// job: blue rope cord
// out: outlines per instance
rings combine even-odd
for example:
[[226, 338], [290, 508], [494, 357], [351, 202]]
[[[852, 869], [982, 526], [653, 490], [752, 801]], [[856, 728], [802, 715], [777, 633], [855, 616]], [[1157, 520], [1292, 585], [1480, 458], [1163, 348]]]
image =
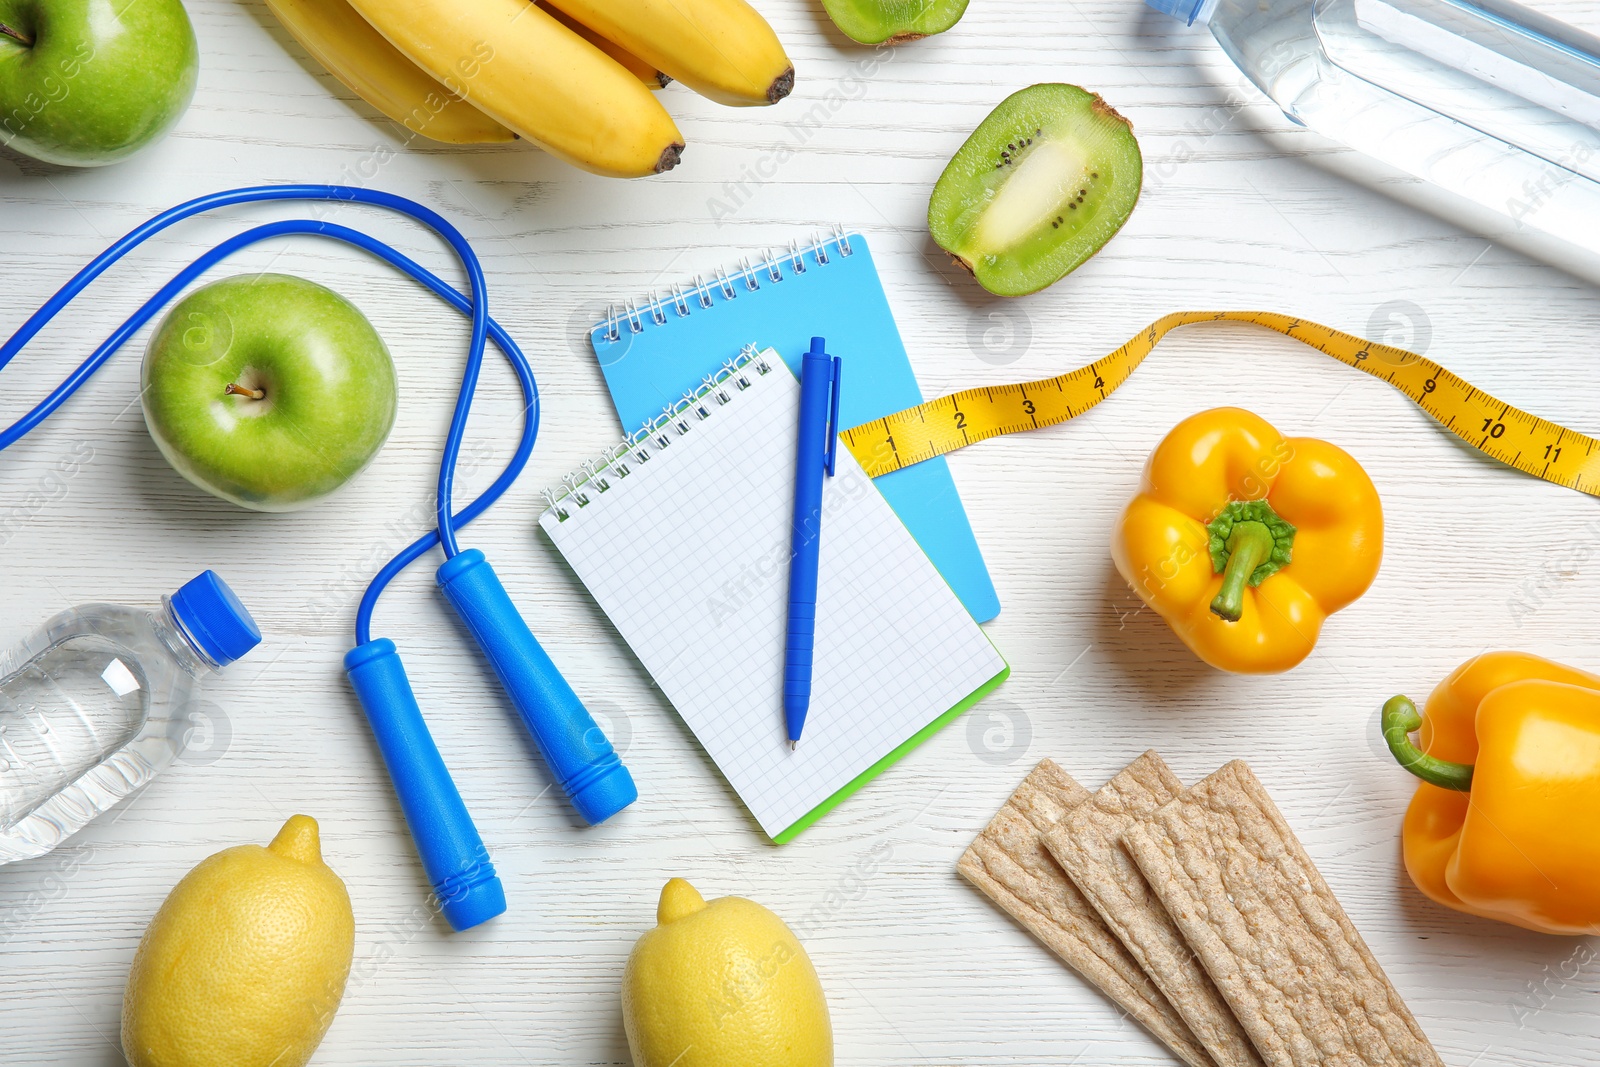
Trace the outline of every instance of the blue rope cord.
[[[383, 192], [336, 185], [287, 185], [235, 189], [197, 198], [163, 212], [129, 232], [71, 278], [0, 347], [0, 369], [4, 368], [36, 334], [103, 272], [149, 238], [176, 223], [204, 211], [245, 203], [284, 200], [351, 202], [384, 208], [409, 216], [440, 234], [452, 247], [467, 274], [471, 296], [465, 295], [391, 246], [352, 229], [332, 223], [301, 219], [264, 224], [224, 241], [184, 268], [117, 328], [50, 395], [0, 435], [0, 451], [12, 445], [53, 413], [143, 326], [184, 289], [212, 266], [245, 247], [279, 236], [302, 234], [328, 237], [367, 251], [414, 278], [472, 321], [468, 357], [441, 460], [436, 493], [437, 528], [406, 547], [378, 572], [363, 596], [356, 615], [357, 644], [370, 642], [371, 620], [379, 595], [400, 571], [437, 545], [443, 545], [447, 558], [459, 552], [455, 530], [482, 514], [508, 490], [528, 462], [537, 433], [540, 413], [536, 383], [526, 356], [501, 326], [487, 314], [487, 286], [478, 259], [464, 236], [442, 216], [411, 200]], [[488, 339], [506, 355], [518, 379], [526, 403], [523, 429], [516, 452], [495, 482], [459, 513], [451, 513], [454, 473]]]

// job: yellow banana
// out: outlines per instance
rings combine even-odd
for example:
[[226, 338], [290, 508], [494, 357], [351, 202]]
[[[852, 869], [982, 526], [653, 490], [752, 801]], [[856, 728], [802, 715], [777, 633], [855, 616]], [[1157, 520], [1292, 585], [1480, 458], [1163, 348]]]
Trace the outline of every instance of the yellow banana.
[[606, 176], [633, 177], [666, 171], [678, 163], [685, 143], [669, 114], [637, 78], [528, 0], [351, 0], [357, 11], [406, 56], [449, 88], [521, 136], [574, 165]]
[[537, 5], [639, 78], [648, 88], [655, 89], [664, 88], [672, 79], [630, 52], [552, 6], [545, 0], [536, 0]]
[[793, 86], [794, 68], [769, 24], [743, 0], [549, 0], [554, 6], [697, 92], [721, 103], [738, 106], [772, 104], [788, 95]]
[[407, 59], [350, 6], [347, 0], [266, 0], [267, 6], [287, 30], [327, 71], [377, 110], [417, 134], [438, 141], [457, 144], [507, 142], [515, 140], [515, 134], [450, 91]]

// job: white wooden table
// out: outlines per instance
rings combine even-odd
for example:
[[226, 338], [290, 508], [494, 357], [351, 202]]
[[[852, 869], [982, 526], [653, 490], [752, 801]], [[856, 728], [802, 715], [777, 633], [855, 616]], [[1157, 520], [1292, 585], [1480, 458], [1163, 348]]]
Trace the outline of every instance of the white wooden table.
[[[1069, 425], [973, 447], [950, 462], [1005, 606], [988, 631], [1014, 668], [1003, 690], [787, 848], [770, 846], [534, 525], [539, 491], [620, 433], [582, 331], [606, 306], [838, 223], [867, 233], [925, 392], [1049, 375], [1099, 357], [1163, 311], [1195, 307], [1275, 308], [1421, 349], [1506, 400], [1590, 433], [1600, 430], [1599, 307], [1591, 287], [1334, 173], [1347, 155], [1295, 129], [1239, 82], [1208, 40], [1126, 0], [980, 0], [946, 36], [876, 53], [843, 40], [813, 0], [762, 0], [800, 72], [795, 96], [771, 110], [725, 110], [674, 86], [663, 95], [690, 142], [683, 166], [666, 176], [628, 183], [591, 178], [524, 146], [459, 150], [413, 145], [316, 67], [255, 1], [194, 0], [204, 62], [195, 104], [168, 140], [120, 167], [74, 173], [0, 159], [0, 253], [7, 333], [95, 251], [158, 209], [207, 191], [264, 181], [354, 181], [421, 199], [451, 216], [476, 242], [490, 272], [495, 312], [531, 352], [545, 400], [543, 430], [528, 475], [465, 539], [487, 551], [553, 656], [624, 748], [643, 797], [612, 824], [585, 830], [552, 794], [506, 701], [419, 566], [381, 604], [376, 631], [398, 641], [434, 732], [504, 877], [511, 910], [489, 926], [454, 936], [426, 914], [425, 883], [370, 735], [341, 669], [357, 597], [378, 562], [421, 529], [461, 354], [462, 323], [394, 276], [342, 249], [302, 240], [246, 252], [232, 268], [294, 271], [342, 289], [373, 318], [397, 355], [404, 397], [397, 429], [376, 465], [333, 501], [292, 516], [250, 515], [198, 493], [166, 467], [137, 414], [138, 352], [124, 353], [41, 430], [0, 458], [0, 642], [12, 642], [56, 609], [91, 599], [149, 604], [206, 565], [225, 573], [264, 624], [266, 644], [215, 681], [216, 729], [141, 796], [49, 857], [0, 870], [0, 1059], [13, 1063], [114, 1066], [123, 979], [142, 928], [174, 881], [216, 849], [266, 839], [295, 811], [320, 819], [327, 858], [349, 884], [359, 922], [354, 977], [317, 1064], [627, 1064], [617, 992], [621, 966], [669, 875], [764, 902], [800, 930], [829, 993], [840, 1065], [1169, 1064], [1167, 1053], [955, 876], [955, 859], [1035, 760], [1048, 755], [1093, 787], [1149, 746], [1194, 780], [1233, 756], [1249, 758], [1451, 1067], [1593, 1063], [1600, 1047], [1597, 946], [1462, 917], [1423, 900], [1401, 870], [1396, 836], [1411, 784], [1378, 749], [1375, 708], [1396, 691], [1420, 697], [1461, 660], [1485, 648], [1516, 647], [1599, 669], [1600, 513], [1595, 501], [1493, 465], [1446, 436], [1391, 389], [1281, 338], [1240, 327], [1195, 328], [1168, 341], [1115, 399]], [[1201, 666], [1121, 584], [1105, 544], [1148, 450], [1181, 417], [1221, 403], [1247, 405], [1289, 432], [1331, 438], [1361, 459], [1384, 495], [1388, 554], [1372, 592], [1330, 622], [1315, 656], [1287, 676], [1237, 679]], [[988, 298], [944, 261], [924, 232], [927, 193], [949, 155], [1002, 96], [1046, 79], [1096, 88], [1135, 123], [1148, 162], [1144, 197], [1123, 234], [1053, 290], [1011, 303]], [[135, 258], [3, 375], [0, 419], [17, 417], [158, 283], [213, 241], [278, 208], [195, 222]], [[473, 489], [509, 455], [518, 410], [509, 374], [492, 367], [475, 407]], [[433, 265], [449, 266], [439, 244], [390, 220], [341, 211]]]

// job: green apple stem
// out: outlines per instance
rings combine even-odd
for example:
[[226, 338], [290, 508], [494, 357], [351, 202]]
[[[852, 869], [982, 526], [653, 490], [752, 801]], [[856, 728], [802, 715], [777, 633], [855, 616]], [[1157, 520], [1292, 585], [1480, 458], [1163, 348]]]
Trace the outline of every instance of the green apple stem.
[[34, 44], [34, 40], [26, 34], [19, 30], [7, 24], [0, 23], [0, 33], [15, 40], [26, 47], [32, 47]]
[[260, 400], [265, 398], [266, 394], [264, 390], [250, 388], [235, 383], [225, 386], [224, 393], [228, 395], [239, 395], [254, 400]]

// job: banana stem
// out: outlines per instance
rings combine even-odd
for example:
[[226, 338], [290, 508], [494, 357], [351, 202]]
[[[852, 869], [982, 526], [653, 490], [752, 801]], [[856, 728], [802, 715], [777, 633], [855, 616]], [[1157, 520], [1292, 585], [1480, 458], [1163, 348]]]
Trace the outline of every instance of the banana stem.
[[1386, 702], [1382, 710], [1381, 727], [1385, 742], [1400, 765], [1423, 781], [1441, 788], [1465, 792], [1470, 792], [1474, 769], [1473, 765], [1451, 762], [1427, 755], [1415, 746], [1409, 735], [1420, 728], [1422, 722], [1420, 714], [1411, 700], [1403, 695], [1397, 695]]

